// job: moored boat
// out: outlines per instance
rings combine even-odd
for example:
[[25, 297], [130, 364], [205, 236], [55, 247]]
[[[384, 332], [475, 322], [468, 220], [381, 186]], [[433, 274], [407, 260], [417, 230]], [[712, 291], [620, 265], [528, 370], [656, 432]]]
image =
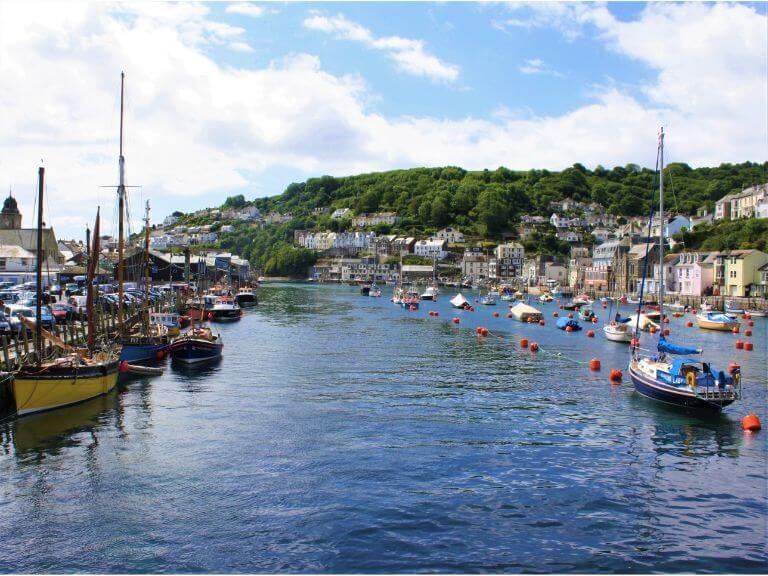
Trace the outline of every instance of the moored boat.
[[738, 328], [740, 325], [738, 321], [723, 313], [719, 312], [699, 312], [696, 316], [696, 321], [699, 328], [712, 330], [725, 331], [731, 331], [735, 328]]
[[451, 306], [455, 308], [466, 309], [470, 308], [470, 304], [462, 294], [460, 292], [450, 300]]
[[237, 304], [232, 296], [228, 295], [220, 295], [215, 298], [213, 305], [206, 316], [208, 320], [216, 322], [227, 322], [240, 320], [242, 314], [242, 310]]
[[557, 328], [567, 331], [568, 327], [572, 331], [578, 331], [583, 329], [577, 320], [565, 317], [561, 317], [557, 319], [556, 324]]
[[223, 351], [223, 342], [220, 335], [214, 335], [209, 327], [195, 327], [184, 333], [172, 342], [169, 349], [172, 360], [186, 364], [199, 364], [216, 361], [222, 357]]
[[247, 308], [256, 306], [258, 303], [257, 297], [253, 288], [249, 286], [241, 286], [238, 290], [235, 296], [235, 301], [240, 308]]
[[517, 304], [510, 308], [510, 313], [514, 319], [523, 322], [539, 322], [543, 317], [542, 312], [534, 307], [519, 301]]
[[436, 301], [439, 293], [437, 285], [430, 285], [425, 288], [424, 292], [420, 296], [421, 300]]

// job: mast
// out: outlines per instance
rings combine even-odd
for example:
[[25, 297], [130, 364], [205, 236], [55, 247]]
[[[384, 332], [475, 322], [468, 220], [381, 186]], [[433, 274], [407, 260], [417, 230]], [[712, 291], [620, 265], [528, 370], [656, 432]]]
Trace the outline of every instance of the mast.
[[664, 150], [664, 129], [661, 127], [659, 138], [659, 151], [660, 161], [659, 184], [659, 216], [660, 220], [659, 241], [660, 239], [659, 250], [660, 281], [659, 288], [659, 309], [661, 314], [660, 318], [663, 320], [664, 286], [664, 220], [665, 222], [663, 197], [664, 189], [663, 179], [664, 161], [663, 148]]
[[94, 280], [98, 272], [98, 267], [100, 248], [99, 244], [100, 240], [99, 236], [100, 232], [100, 207], [97, 207], [97, 212], [95, 225], [93, 233], [93, 247], [90, 251], [90, 256], [88, 260], [88, 264], [86, 282], [86, 310], [88, 327], [87, 344], [89, 350], [93, 352], [95, 347], [96, 325], [94, 314]]
[[43, 243], [43, 206], [44, 184], [44, 167], [40, 166], [38, 174], [39, 178], [38, 203], [37, 234], [36, 275], [36, 302], [35, 311], [36, 315], [35, 332], [36, 365], [40, 366], [42, 359], [42, 334], [41, 330], [42, 314], [41, 306], [42, 294]]
[[149, 322], [149, 311], [148, 307], [150, 279], [149, 262], [149, 251], [150, 221], [149, 215], [150, 207], [150, 203], [148, 199], [145, 204], [145, 236], [143, 262], [144, 280], [142, 320], [144, 324], [144, 335], [148, 334]]
[[118, 294], [118, 308], [117, 313], [118, 329], [121, 336], [123, 332], [123, 299], [124, 295], [123, 290], [123, 271], [124, 265], [123, 261], [124, 243], [124, 215], [125, 193], [125, 159], [123, 155], [123, 122], [124, 100], [124, 72], [121, 72], [120, 126], [119, 171], [118, 198], [118, 220], [119, 224], [118, 231], [118, 268], [117, 272]]

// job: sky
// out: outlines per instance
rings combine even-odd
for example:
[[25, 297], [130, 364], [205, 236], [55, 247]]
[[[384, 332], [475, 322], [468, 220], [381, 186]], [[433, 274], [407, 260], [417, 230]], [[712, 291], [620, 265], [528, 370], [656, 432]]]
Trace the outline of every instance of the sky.
[[768, 159], [768, 3], [385, 2], [47, 2], [0, 0], [0, 192], [16, 197], [27, 227], [33, 224], [39, 164], [46, 166], [45, 220], [61, 238], [81, 239], [101, 205], [103, 232], [115, 234], [120, 108], [120, 72], [125, 72], [124, 148], [132, 230], [140, 230], [145, 201], [150, 200], [154, 223], [176, 210], [187, 212], [221, 204], [229, 195], [242, 194], [248, 199], [281, 194], [288, 184], [327, 174], [338, 176], [423, 166], [459, 166], [467, 169], [560, 170], [578, 162], [589, 168], [634, 164], [653, 168], [659, 127], [665, 127], [666, 160], [698, 167]]

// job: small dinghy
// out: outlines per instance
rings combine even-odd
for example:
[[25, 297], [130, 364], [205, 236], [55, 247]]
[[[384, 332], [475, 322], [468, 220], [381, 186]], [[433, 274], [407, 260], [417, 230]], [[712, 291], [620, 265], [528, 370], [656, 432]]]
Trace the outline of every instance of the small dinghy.
[[136, 364], [127, 364], [127, 371], [132, 374], [149, 375], [162, 375], [164, 371], [163, 368], [157, 367], [153, 367]]

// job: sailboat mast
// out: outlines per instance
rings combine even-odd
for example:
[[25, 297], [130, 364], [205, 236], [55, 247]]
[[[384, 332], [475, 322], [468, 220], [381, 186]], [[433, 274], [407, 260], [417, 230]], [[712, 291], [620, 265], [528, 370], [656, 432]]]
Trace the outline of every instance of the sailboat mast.
[[36, 309], [35, 338], [36, 362], [39, 367], [42, 361], [42, 334], [41, 330], [42, 316], [41, 303], [42, 297], [42, 280], [43, 256], [43, 206], [44, 184], [44, 167], [40, 166], [38, 174], [39, 178], [38, 205], [37, 232], [36, 276]]
[[149, 215], [150, 209], [150, 203], [147, 199], [145, 206], [145, 216], [144, 220], [145, 224], [145, 237], [143, 261], [144, 278], [143, 307], [142, 319], [145, 324], [145, 329], [148, 329], [149, 321], [149, 312], [148, 308], [150, 279], [149, 262], [149, 247], [150, 225], [150, 219]]
[[117, 312], [118, 328], [121, 335], [123, 331], [123, 275], [124, 229], [125, 180], [125, 159], [123, 155], [123, 122], [124, 100], [124, 72], [121, 72], [120, 126], [119, 171], [118, 198], [118, 267], [117, 272], [118, 294], [118, 308]]
[[659, 246], [659, 299], [660, 313], [663, 309], [664, 297], [664, 224], [665, 220], [664, 213], [664, 177], [663, 173], [664, 167], [664, 130], [662, 126], [660, 131], [659, 140], [660, 169], [659, 176], [659, 212], [660, 224], [659, 237], [660, 241]]

